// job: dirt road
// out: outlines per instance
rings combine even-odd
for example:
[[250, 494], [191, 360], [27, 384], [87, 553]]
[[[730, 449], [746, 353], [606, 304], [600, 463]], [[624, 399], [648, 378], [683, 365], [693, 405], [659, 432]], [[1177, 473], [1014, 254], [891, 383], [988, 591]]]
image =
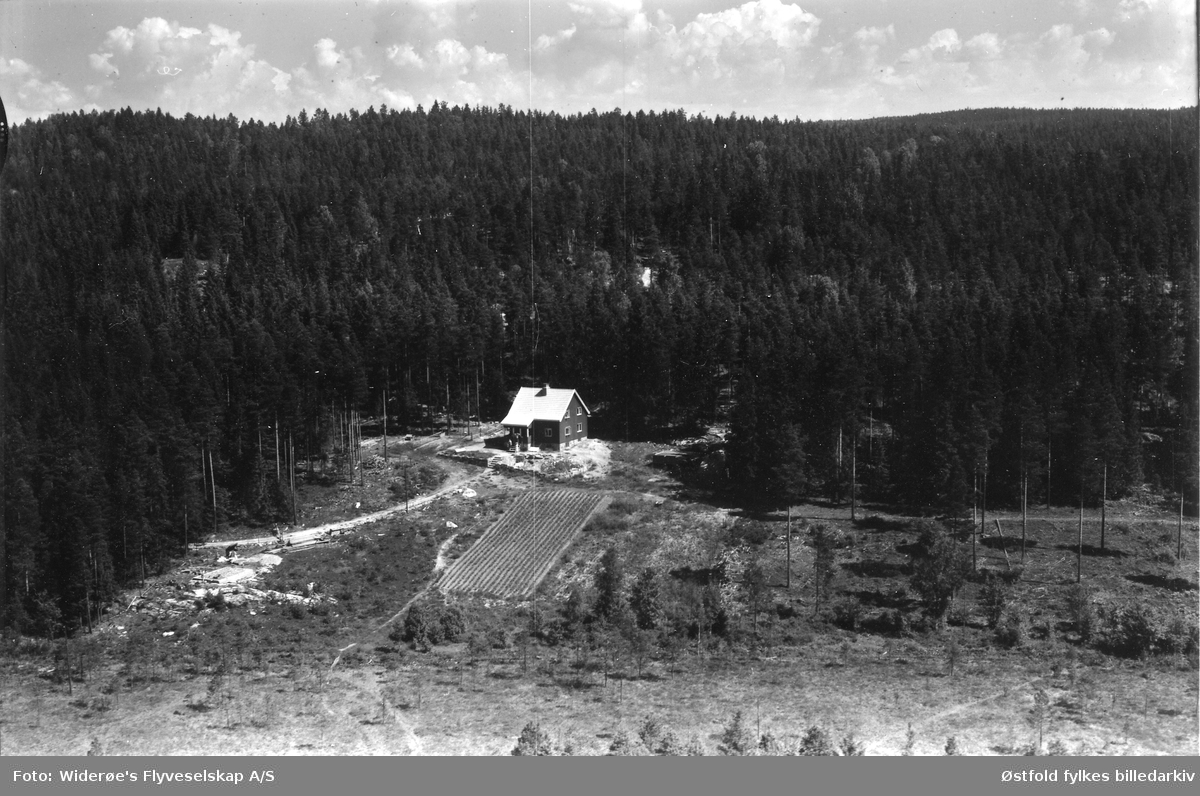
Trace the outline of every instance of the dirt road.
[[199, 548], [227, 548], [233, 545], [246, 546], [280, 546], [295, 545], [379, 521], [398, 513], [418, 509], [487, 475], [488, 470], [482, 470], [476, 474], [455, 480], [434, 492], [382, 510], [357, 517], [311, 528], [306, 528], [283, 534], [279, 537], [267, 536], [209, 542], [193, 546]]

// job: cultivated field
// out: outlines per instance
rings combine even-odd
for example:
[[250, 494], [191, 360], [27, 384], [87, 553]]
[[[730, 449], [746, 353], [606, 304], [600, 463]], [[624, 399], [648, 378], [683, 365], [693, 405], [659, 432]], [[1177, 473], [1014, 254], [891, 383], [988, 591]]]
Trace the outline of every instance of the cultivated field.
[[589, 518], [607, 504], [609, 498], [593, 492], [561, 489], [532, 491], [520, 497], [503, 517], [485, 533], [469, 551], [449, 567], [440, 585], [441, 591], [472, 593], [506, 599], [526, 599], [538, 586]]

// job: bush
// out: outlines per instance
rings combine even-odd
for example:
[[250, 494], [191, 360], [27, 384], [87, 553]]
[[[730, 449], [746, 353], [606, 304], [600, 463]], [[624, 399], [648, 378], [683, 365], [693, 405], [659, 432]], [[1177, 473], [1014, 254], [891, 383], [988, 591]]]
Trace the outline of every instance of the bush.
[[1169, 623], [1161, 642], [1162, 651], [1166, 653], [1177, 653], [1194, 658], [1200, 645], [1200, 628], [1194, 622], [1190, 622], [1183, 614], [1176, 614]]
[[802, 756], [836, 756], [836, 751], [831, 736], [824, 730], [814, 724], [805, 733], [800, 742], [797, 753]]
[[998, 645], [1006, 649], [1012, 649], [1023, 645], [1027, 639], [1028, 633], [1024, 617], [1016, 612], [1008, 612], [997, 624], [994, 631], [994, 637]]
[[548, 733], [542, 732], [539, 726], [531, 721], [525, 725], [519, 737], [516, 745], [510, 754], [514, 756], [549, 756], [555, 753]]
[[1093, 595], [1091, 590], [1081, 584], [1075, 584], [1068, 590], [1066, 598], [1067, 613], [1073, 628], [1083, 642], [1089, 642], [1094, 634], [1096, 617], [1093, 602]]
[[432, 644], [437, 642], [431, 640], [430, 631], [437, 624], [433, 617], [429, 616], [423, 606], [419, 603], [412, 606], [405, 618], [403, 626], [402, 640], [412, 643], [415, 648], [426, 649]]
[[464, 635], [466, 631], [466, 622], [461, 609], [457, 606], [448, 606], [443, 610], [439, 619], [441, 634], [444, 640], [451, 643], [459, 641]]
[[730, 722], [724, 729], [718, 751], [724, 755], [744, 755], [749, 753], [753, 746], [753, 740], [749, 731], [744, 722], [742, 710], [735, 713]]
[[995, 574], [988, 574], [980, 590], [979, 599], [979, 606], [985, 618], [988, 627], [993, 630], [997, 628], [1008, 604], [1009, 590], [1005, 582]]
[[1152, 609], [1142, 603], [1111, 610], [1105, 618], [1103, 646], [1112, 653], [1121, 657], [1138, 658], [1149, 656], [1157, 651], [1159, 635], [1157, 618]]
[[856, 631], [859, 627], [863, 612], [862, 604], [856, 598], [845, 596], [839, 598], [832, 604], [832, 611], [835, 624], [847, 630]]
[[970, 566], [966, 553], [940, 523], [925, 521], [920, 524], [918, 543], [920, 555], [914, 563], [910, 586], [920, 597], [929, 617], [940, 619], [946, 614], [955, 594], [964, 582]]
[[732, 547], [742, 543], [757, 546], [762, 544], [771, 538], [771, 529], [769, 525], [761, 521], [745, 520], [738, 520], [729, 531], [729, 542]]
[[839, 746], [841, 754], [848, 757], [857, 756], [863, 756], [865, 753], [865, 748], [863, 744], [856, 739], [853, 732], [843, 738]]
[[907, 618], [903, 611], [899, 609], [892, 609], [884, 612], [882, 619], [885, 631], [899, 635], [904, 633], [907, 629]]

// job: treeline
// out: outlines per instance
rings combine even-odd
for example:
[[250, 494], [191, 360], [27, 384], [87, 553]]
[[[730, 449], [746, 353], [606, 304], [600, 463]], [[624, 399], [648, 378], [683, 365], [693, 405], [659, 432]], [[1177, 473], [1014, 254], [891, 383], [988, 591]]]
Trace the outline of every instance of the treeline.
[[303, 114], [280, 125], [130, 111], [61, 115], [15, 127], [3, 181], [0, 255], [8, 273], [4, 502], [6, 619], [41, 633], [80, 625], [125, 584], [154, 571], [213, 521], [287, 519], [289, 473], [318, 465], [336, 450], [351, 411], [415, 425], [440, 412], [498, 418], [517, 385], [545, 382], [579, 389], [606, 435], [641, 438], [683, 434], [729, 417], [733, 432], [728, 461], [731, 483], [776, 497], [807, 493], [844, 499], [853, 480], [862, 496], [944, 511], [965, 504], [978, 481], [990, 502], [1098, 500], [1104, 475], [1110, 498], [1142, 485], [1195, 495], [1197, 334], [1197, 132], [1195, 111], [981, 111], [873, 121], [818, 123], [619, 112], [571, 116], [437, 105], [425, 110]]

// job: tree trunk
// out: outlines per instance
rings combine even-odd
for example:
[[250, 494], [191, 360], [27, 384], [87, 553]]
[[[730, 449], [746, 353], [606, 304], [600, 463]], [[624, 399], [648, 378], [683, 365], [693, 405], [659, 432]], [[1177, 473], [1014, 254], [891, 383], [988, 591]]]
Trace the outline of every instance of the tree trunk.
[[786, 569], [785, 588], [790, 590], [792, 573], [791, 560], [792, 528], [792, 509], [789, 501], [787, 520], [786, 555]]

